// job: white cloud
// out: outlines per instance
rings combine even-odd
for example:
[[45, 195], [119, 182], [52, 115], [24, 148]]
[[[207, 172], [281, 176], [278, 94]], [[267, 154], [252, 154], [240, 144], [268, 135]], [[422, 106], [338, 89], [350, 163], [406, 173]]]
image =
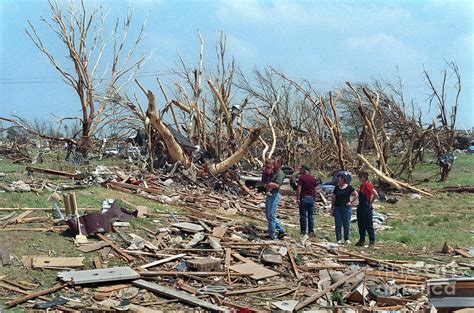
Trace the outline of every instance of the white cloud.
[[410, 18], [410, 13], [406, 10], [396, 6], [389, 6], [365, 5], [329, 2], [303, 2], [275, 1], [270, 3], [266, 3], [253, 1], [223, 1], [218, 6], [216, 14], [219, 20], [229, 22], [234, 22], [246, 24], [250, 23], [262, 26], [287, 24], [289, 26], [306, 26], [335, 27], [345, 29], [355, 24], [359, 27], [369, 27], [399, 23], [400, 20], [406, 20]]
[[245, 61], [250, 63], [254, 60], [257, 55], [257, 49], [249, 42], [237, 36], [233, 35], [229, 33], [226, 33], [227, 40], [226, 41], [228, 49], [230, 53], [229, 56], [234, 56], [237, 61], [245, 59]]
[[454, 41], [454, 45], [453, 45], [455, 49], [465, 52], [466, 54], [470, 54], [472, 55], [474, 47], [474, 33], [469, 33], [463, 35], [459, 37]]
[[353, 37], [346, 40], [346, 47], [350, 49], [355, 50], [354, 53], [362, 53], [369, 57], [372, 60], [384, 60], [382, 65], [391, 64], [389, 65], [412, 64], [419, 66], [423, 63], [424, 59], [423, 54], [416, 49], [406, 44], [401, 40], [389, 35], [382, 33], [378, 33], [370, 36], [360, 37]]

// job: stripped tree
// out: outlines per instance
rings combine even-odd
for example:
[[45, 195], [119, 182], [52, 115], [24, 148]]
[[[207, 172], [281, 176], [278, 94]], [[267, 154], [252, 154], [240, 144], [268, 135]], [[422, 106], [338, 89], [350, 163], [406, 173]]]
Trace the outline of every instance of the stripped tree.
[[[238, 105], [233, 104], [234, 97], [233, 85], [235, 62], [226, 63], [225, 52], [226, 46], [225, 37], [222, 32], [217, 45], [217, 71], [204, 72], [203, 57], [204, 41], [203, 37], [199, 32], [200, 45], [199, 62], [196, 68], [189, 67], [180, 55], [181, 69], [175, 71], [176, 79], [173, 83], [173, 88], [168, 92], [161, 81], [157, 79], [158, 84], [165, 101], [161, 111], [157, 109], [156, 98], [152, 91], [145, 89], [137, 79], [136, 82], [149, 101], [146, 116], [152, 128], [160, 138], [165, 148], [165, 153], [171, 162], [177, 162], [186, 168], [191, 168], [194, 164], [194, 152], [205, 151], [212, 155], [215, 162], [210, 162], [208, 157], [204, 160], [211, 174], [216, 175], [223, 173], [247, 155], [249, 147], [257, 140], [260, 134], [260, 129], [254, 129], [249, 125], [245, 126], [236, 122], [247, 101], [243, 99]], [[166, 113], [171, 113], [171, 119], [176, 129], [175, 133], [171, 126], [165, 123]], [[200, 83], [203, 79], [207, 80], [207, 88]], [[186, 142], [186, 150], [182, 145]]]
[[[455, 137], [455, 131], [457, 112], [459, 105], [459, 100], [461, 92], [461, 78], [457, 64], [453, 61], [447, 63], [448, 68], [442, 71], [442, 79], [440, 87], [435, 86], [430, 75], [426, 69], [423, 70], [423, 75], [430, 90], [429, 102], [430, 106], [435, 103], [438, 110], [437, 121], [433, 120], [432, 124], [433, 128], [434, 141], [434, 145], [440, 170], [440, 181], [447, 181], [454, 161], [453, 153], [453, 149]], [[446, 85], [449, 81], [450, 78], [454, 84], [455, 96], [448, 100], [447, 87]], [[448, 79], [448, 70], [451, 72]]]
[[40, 35], [32, 22], [28, 21], [27, 35], [39, 50], [49, 61], [63, 79], [65, 83], [73, 88], [78, 98], [78, 103], [81, 113], [80, 117], [70, 117], [80, 121], [82, 131], [72, 138], [56, 137], [37, 132], [20, 118], [4, 119], [29, 132], [44, 138], [67, 142], [78, 147], [77, 151], [84, 156], [88, 154], [97, 136], [106, 129], [107, 119], [106, 113], [110, 99], [122, 89], [133, 77], [147, 59], [143, 53], [137, 56], [137, 51], [143, 39], [144, 22], [130, 45], [127, 36], [132, 22], [133, 12], [130, 8], [124, 21], [117, 18], [110, 36], [106, 30], [105, 15], [101, 8], [96, 8], [90, 11], [86, 8], [85, 0], [81, 0], [79, 6], [76, 2], [59, 3], [49, 0], [50, 17], [41, 19], [53, 34], [59, 39], [67, 54], [66, 62], [57, 56], [65, 52], [56, 54], [49, 50], [42, 38], [47, 35]]

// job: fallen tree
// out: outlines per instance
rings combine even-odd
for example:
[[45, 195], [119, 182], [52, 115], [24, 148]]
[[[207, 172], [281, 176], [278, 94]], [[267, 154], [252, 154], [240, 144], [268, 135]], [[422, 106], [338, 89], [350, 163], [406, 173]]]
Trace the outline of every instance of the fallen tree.
[[233, 165], [239, 162], [248, 152], [249, 147], [258, 140], [260, 135], [261, 131], [260, 129], [252, 129], [248, 137], [244, 141], [237, 151], [222, 162], [216, 164], [212, 164], [209, 168], [211, 174], [216, 175], [223, 173], [229, 169]]
[[190, 159], [184, 152], [180, 145], [179, 145], [170, 131], [163, 123], [159, 117], [156, 112], [156, 102], [154, 94], [149, 90], [146, 93], [143, 89], [147, 97], [148, 101], [148, 106], [147, 115], [153, 128], [160, 136], [164, 142], [167, 148], [167, 152], [172, 160], [181, 162], [185, 167], [189, 167], [190, 163]]
[[474, 186], [449, 186], [439, 189], [435, 190], [438, 192], [449, 192], [464, 193], [462, 192], [473, 193], [474, 191]]
[[390, 177], [385, 174], [380, 170], [376, 168], [362, 155], [358, 154], [357, 156], [375, 175], [382, 181], [388, 184], [397, 190], [400, 191], [408, 190], [419, 193], [429, 196], [433, 196], [434, 195], [426, 191], [416, 188], [406, 183], [402, 182]]

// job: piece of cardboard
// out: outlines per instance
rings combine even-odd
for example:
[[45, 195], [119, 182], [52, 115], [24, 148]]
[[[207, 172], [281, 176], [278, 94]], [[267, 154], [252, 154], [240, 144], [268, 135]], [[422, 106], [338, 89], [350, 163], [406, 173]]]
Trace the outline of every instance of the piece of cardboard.
[[255, 263], [242, 263], [244, 264], [239, 264], [230, 266], [230, 269], [239, 273], [248, 274], [252, 274], [251, 278], [258, 280], [275, 276], [279, 275], [279, 273], [264, 267]]

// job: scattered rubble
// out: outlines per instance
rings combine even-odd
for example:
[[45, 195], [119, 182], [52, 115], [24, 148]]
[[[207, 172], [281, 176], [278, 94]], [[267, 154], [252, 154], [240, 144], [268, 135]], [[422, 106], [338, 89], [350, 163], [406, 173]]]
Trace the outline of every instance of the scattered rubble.
[[[202, 177], [190, 182], [177, 171], [173, 177], [157, 174], [145, 176], [99, 166], [88, 175], [46, 170], [32, 170], [43, 174], [59, 176], [70, 181], [66, 183], [55, 181], [53, 190], [51, 183], [34, 179], [30, 182], [19, 182], [9, 185], [15, 191], [28, 188], [37, 190], [52, 189], [51, 201], [55, 204], [52, 209], [26, 209], [10, 215], [3, 222], [3, 230], [14, 229], [18, 223], [42, 223], [40, 230], [60, 232], [69, 228], [73, 234], [88, 237], [84, 244], [76, 240], [76, 250], [89, 255], [78, 257], [44, 255], [22, 256], [24, 266], [33, 271], [41, 270], [58, 271], [59, 285], [36, 292], [32, 292], [10, 278], [2, 278], [0, 288], [20, 295], [7, 303], [8, 308], [22, 304], [29, 308], [80, 310], [92, 308], [99, 310], [135, 310], [144, 312], [163, 309], [184, 310], [194, 307], [214, 311], [268, 311], [277, 309], [287, 311], [314, 309], [343, 308], [350, 310], [420, 310], [428, 308], [427, 285], [433, 279], [445, 279], [449, 277], [461, 277], [473, 267], [466, 261], [436, 267], [407, 261], [392, 262], [376, 259], [352, 252], [339, 245], [324, 241], [318, 242], [308, 239], [303, 243], [291, 238], [280, 241], [263, 241], [266, 229], [235, 219], [233, 215], [265, 221], [262, 207], [265, 197], [229, 179], [223, 186], [221, 179]], [[127, 211], [112, 199], [105, 199], [101, 208], [79, 208], [64, 186], [89, 186], [91, 183], [152, 199], [168, 205], [180, 205], [186, 214], [165, 213], [158, 216], [147, 207], [135, 207], [134, 213]], [[297, 225], [296, 204], [286, 197], [278, 210], [285, 224]], [[156, 226], [152, 228], [141, 227], [145, 235], [130, 232], [131, 219], [150, 219]], [[327, 213], [330, 194], [320, 190], [317, 204], [321, 214]], [[374, 225], [378, 230], [386, 228], [386, 216], [374, 211]], [[466, 250], [450, 248], [446, 242], [442, 253], [459, 254], [465, 259], [471, 256]], [[9, 252], [0, 246], [3, 266], [18, 266], [10, 258]], [[56, 219], [30, 216], [33, 212], [53, 212]], [[109, 268], [111, 259], [121, 266]], [[65, 208], [60, 208], [61, 192]], [[54, 292], [54, 297], [45, 297]], [[435, 303], [445, 303], [435, 299]]]
[[[108, 212], [107, 227], [84, 227], [84, 234], [88, 235], [89, 243], [75, 247], [83, 253], [93, 253], [92, 262], [95, 269], [71, 270], [78, 267], [90, 268], [84, 257], [40, 256], [30, 256], [25, 259], [31, 270], [58, 270], [58, 278], [62, 283], [50, 288], [33, 293], [18, 283], [4, 277], [0, 284], [0, 288], [19, 293], [19, 297], [6, 303], [9, 308], [22, 304], [27, 307], [81, 310], [88, 308], [105, 309], [129, 309], [144, 312], [162, 309], [164, 305], [171, 310], [187, 310], [190, 306], [213, 311], [245, 310], [250, 311], [268, 311], [277, 309], [288, 311], [339, 307], [355, 310], [421, 310], [428, 307], [427, 286], [435, 286], [438, 280], [442, 281], [454, 275], [462, 278], [463, 270], [469, 268], [458, 263], [441, 269], [411, 262], [392, 262], [376, 259], [352, 252], [338, 245], [307, 241], [303, 248], [293, 239], [278, 241], [264, 241], [265, 228], [250, 227], [244, 222], [185, 206], [186, 215], [167, 214], [169, 224], [157, 219], [155, 229], [144, 228], [146, 238], [127, 231], [127, 227], [118, 231], [111, 222], [123, 213], [116, 201], [104, 201], [105, 213], [89, 212], [81, 217], [81, 225], [88, 225], [87, 216], [102, 216]], [[108, 267], [110, 258], [121, 258], [128, 266]], [[430, 297], [430, 301], [441, 307], [447, 300]], [[52, 298], [44, 296], [52, 293], [56, 295]], [[259, 201], [254, 201], [254, 206], [258, 206]], [[106, 228], [109, 234], [102, 234]], [[468, 280], [462, 280], [465, 285]]]

